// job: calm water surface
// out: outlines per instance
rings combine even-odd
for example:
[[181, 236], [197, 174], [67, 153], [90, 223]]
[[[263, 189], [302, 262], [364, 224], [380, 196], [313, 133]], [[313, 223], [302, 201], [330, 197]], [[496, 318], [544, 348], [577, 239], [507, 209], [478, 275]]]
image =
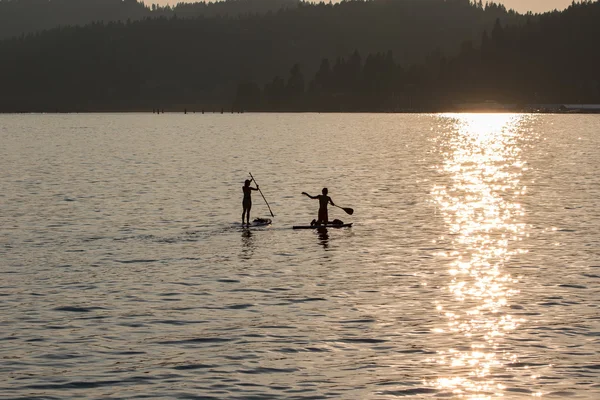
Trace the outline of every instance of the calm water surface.
[[[599, 116], [494, 114], [429, 115], [119, 114], [111, 115], [0, 115], [0, 392], [4, 398], [190, 398], [239, 399], [548, 398], [599, 399], [600, 393], [600, 120]], [[247, 229], [240, 227], [243, 182], [251, 171], [275, 214], [273, 226]], [[355, 208], [352, 217], [333, 207], [329, 217], [355, 223], [351, 230], [293, 231], [290, 226], [316, 219], [318, 204], [299, 193], [318, 194], [325, 185], [338, 206]], [[270, 216], [259, 193], [254, 191], [252, 217]]]

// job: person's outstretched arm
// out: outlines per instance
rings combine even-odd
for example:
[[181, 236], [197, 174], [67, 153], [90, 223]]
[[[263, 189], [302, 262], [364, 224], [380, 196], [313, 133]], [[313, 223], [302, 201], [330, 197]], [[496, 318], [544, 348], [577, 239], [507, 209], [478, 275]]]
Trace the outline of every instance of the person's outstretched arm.
[[329, 197], [329, 202], [332, 206], [336, 206], [335, 205], [331, 197]]
[[258, 191], [259, 189], [259, 187], [258, 184], [256, 188], [250, 187], [251, 191], [252, 190]]
[[307, 196], [312, 199], [316, 199], [319, 197], [317, 196], [312, 196], [305, 192], [302, 192], [302, 194]]

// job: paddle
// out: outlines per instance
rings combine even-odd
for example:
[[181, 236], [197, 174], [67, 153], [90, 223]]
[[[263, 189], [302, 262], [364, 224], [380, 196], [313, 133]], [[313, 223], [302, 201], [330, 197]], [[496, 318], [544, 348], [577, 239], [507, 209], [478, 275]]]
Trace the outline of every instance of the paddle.
[[336, 205], [334, 206], [342, 209], [348, 214], [351, 215], [355, 212], [354, 211], [352, 208], [349, 208], [341, 207]]
[[[259, 192], [267, 205], [269, 209], [271, 216], [274, 217], [274, 215], [271, 210], [269, 205], [261, 190], [258, 187]], [[249, 173], [252, 179], [256, 183], [257, 187], [259, 186], [258, 184], [250, 172]]]

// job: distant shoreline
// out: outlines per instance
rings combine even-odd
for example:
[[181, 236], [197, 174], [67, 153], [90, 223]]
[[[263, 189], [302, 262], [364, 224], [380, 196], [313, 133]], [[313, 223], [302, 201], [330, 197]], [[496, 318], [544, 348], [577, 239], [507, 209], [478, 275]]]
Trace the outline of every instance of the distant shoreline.
[[561, 110], [557, 109], [529, 109], [525, 108], [521, 109], [475, 109], [419, 110], [381, 111], [326, 111], [304, 110], [290, 110], [230, 111], [206, 111], [171, 109], [160, 110], [160, 112], [144, 110], [83, 110], [61, 111], [0, 111], [0, 115], [32, 114], [37, 115], [86, 114], [182, 114], [197, 114], [201, 115], [206, 114], [223, 114], [221, 115], [232, 114], [442, 114], [446, 113], [469, 114], [511, 114], [516, 113], [523, 114], [558, 114], [562, 115], [571, 114], [600, 114], [600, 105], [598, 108]]

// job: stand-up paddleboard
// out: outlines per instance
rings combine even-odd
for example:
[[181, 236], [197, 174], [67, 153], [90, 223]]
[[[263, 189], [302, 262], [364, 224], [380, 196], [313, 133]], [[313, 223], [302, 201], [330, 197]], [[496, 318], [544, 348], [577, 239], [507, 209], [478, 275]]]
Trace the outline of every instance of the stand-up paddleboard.
[[350, 227], [354, 224], [352, 223], [346, 223], [342, 224], [327, 224], [315, 225], [317, 224], [311, 225], [301, 225], [293, 226], [293, 229], [314, 229], [335, 228], [343, 228]]

